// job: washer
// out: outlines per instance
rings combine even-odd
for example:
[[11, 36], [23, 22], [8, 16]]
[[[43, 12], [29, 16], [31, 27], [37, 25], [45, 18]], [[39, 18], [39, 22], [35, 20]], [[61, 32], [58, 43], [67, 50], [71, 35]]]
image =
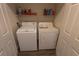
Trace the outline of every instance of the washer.
[[22, 22], [22, 27], [18, 29], [16, 33], [17, 35], [18, 40], [20, 48], [20, 51], [28, 51], [37, 50], [37, 26], [36, 22]]
[[58, 35], [58, 29], [53, 26], [52, 22], [39, 22], [38, 31], [39, 29], [39, 49], [55, 49], [56, 47], [56, 43]]

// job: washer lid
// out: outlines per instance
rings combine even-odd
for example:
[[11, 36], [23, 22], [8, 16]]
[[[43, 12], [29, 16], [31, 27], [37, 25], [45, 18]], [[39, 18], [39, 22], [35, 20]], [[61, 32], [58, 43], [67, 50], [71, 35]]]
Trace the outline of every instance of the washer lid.
[[19, 31], [23, 32], [32, 32], [36, 30], [33, 29], [23, 29]]
[[34, 29], [18, 29], [17, 33], [18, 31], [18, 33], [25, 32], [36, 32], [36, 30]]
[[36, 32], [36, 29], [33, 27], [27, 27], [23, 26], [16, 31], [18, 32]]
[[58, 29], [54, 27], [50, 28], [46, 28], [48, 29], [43, 28], [39, 28], [39, 31], [46, 32], [58, 32]]
[[48, 29], [49, 27], [53, 27], [53, 26], [52, 22], [40, 22], [39, 24], [39, 28], [44, 29]]
[[54, 27], [52, 22], [40, 22], [39, 25], [39, 31], [48, 32], [54, 32], [58, 31], [58, 29]]
[[36, 22], [22, 22], [22, 26], [30, 26], [28, 27], [32, 26], [36, 26]]

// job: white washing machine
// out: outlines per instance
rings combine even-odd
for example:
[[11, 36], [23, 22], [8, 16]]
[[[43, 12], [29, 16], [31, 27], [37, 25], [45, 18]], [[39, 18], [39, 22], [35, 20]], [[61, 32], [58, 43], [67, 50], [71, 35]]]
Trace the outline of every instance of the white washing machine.
[[22, 22], [22, 27], [18, 29], [16, 33], [17, 35], [18, 40], [20, 48], [20, 51], [28, 51], [37, 50], [37, 26], [36, 22]]
[[58, 35], [58, 29], [53, 26], [52, 22], [39, 22], [38, 28], [39, 32], [39, 49], [55, 49], [56, 47], [56, 43]]

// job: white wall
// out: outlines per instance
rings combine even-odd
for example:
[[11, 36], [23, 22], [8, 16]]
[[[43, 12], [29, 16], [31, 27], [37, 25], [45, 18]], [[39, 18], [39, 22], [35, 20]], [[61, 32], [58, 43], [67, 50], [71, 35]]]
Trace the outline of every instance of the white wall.
[[33, 9], [31, 10], [37, 12], [37, 16], [28, 16], [20, 17], [19, 19], [22, 21], [53, 21], [54, 20], [54, 16], [43, 16], [43, 9], [46, 8], [51, 8], [55, 10], [55, 4], [48, 4], [42, 3], [44, 4], [40, 3], [25, 3], [27, 4], [20, 3], [22, 4], [17, 4], [16, 3], [17, 7], [25, 8], [25, 9], [29, 8]]

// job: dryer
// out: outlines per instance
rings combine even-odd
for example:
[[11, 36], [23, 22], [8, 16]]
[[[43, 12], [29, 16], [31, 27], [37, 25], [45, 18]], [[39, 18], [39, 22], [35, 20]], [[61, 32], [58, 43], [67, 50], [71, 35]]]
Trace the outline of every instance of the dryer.
[[16, 35], [17, 33], [17, 38], [19, 43], [20, 49], [20, 51], [28, 51], [37, 50], [37, 26], [36, 22], [22, 22], [22, 27], [17, 30]]
[[39, 49], [55, 49], [56, 47], [56, 43], [58, 35], [58, 29], [53, 26], [52, 22], [39, 22], [38, 28], [39, 32]]

